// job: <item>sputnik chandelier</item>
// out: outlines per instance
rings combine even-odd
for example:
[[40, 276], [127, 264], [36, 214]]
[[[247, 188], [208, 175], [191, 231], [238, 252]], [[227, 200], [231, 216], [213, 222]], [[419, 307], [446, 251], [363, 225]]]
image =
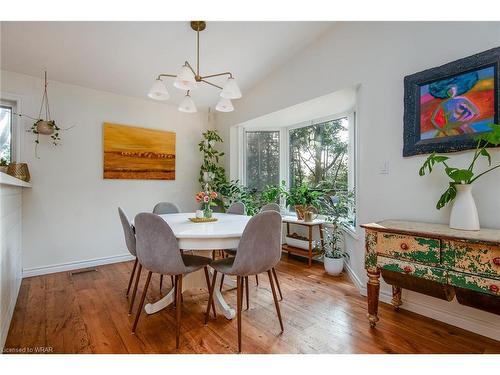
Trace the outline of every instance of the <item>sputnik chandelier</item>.
[[[147, 96], [153, 99], [163, 101], [168, 100], [170, 97], [165, 81], [161, 78], [168, 77], [175, 78], [173, 85], [177, 88], [186, 91], [186, 95], [177, 109], [182, 112], [191, 113], [197, 112], [196, 106], [190, 95], [191, 91], [197, 89], [201, 82], [221, 90], [220, 95], [220, 99], [216, 106], [216, 110], [222, 112], [232, 112], [234, 109], [231, 99], [238, 99], [242, 97], [241, 92], [231, 72], [226, 72], [208, 75], [204, 76], [200, 75], [200, 59], [199, 36], [200, 32], [206, 28], [206, 23], [203, 21], [191, 21], [190, 25], [197, 35], [196, 43], [197, 47], [196, 60], [196, 70], [194, 70], [190, 63], [186, 60], [177, 75], [167, 74], [159, 74], [153, 84]], [[207, 79], [220, 76], [227, 76], [227, 80], [222, 87], [208, 81]]]

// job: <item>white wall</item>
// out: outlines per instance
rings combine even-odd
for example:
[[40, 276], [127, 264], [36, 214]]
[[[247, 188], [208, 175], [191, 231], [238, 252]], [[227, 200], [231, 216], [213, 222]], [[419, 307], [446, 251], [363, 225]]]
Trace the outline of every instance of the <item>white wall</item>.
[[[446, 178], [439, 172], [427, 177], [418, 177], [418, 169], [426, 156], [402, 158], [403, 136], [403, 77], [408, 75], [495, 47], [500, 46], [500, 23], [452, 23], [410, 22], [406, 23], [372, 22], [339, 22], [332, 30], [267, 77], [235, 103], [235, 113], [217, 115], [217, 127], [225, 140], [230, 139], [230, 127], [260, 116], [330, 93], [359, 85], [357, 122], [358, 140], [358, 223], [364, 223], [386, 219], [403, 219], [447, 223], [449, 216], [449, 208], [436, 211], [435, 204], [447, 183]], [[406, 291], [404, 295], [405, 307], [500, 340], [500, 316]], [[486, 176], [476, 184], [474, 192], [480, 214], [481, 224], [485, 227], [500, 228], [500, 173], [496, 172]], [[363, 256], [364, 252], [363, 231], [358, 229], [359, 240], [349, 241], [348, 246], [351, 251], [351, 266], [361, 290], [366, 281]], [[459, 165], [469, 159], [470, 152], [453, 155]], [[389, 160], [389, 174], [379, 174], [380, 164]], [[500, 151], [492, 151], [493, 162], [500, 163]], [[225, 152], [233, 152], [233, 145], [224, 144]], [[389, 292], [385, 285], [382, 292]]]
[[0, 240], [1, 244], [0, 249], [0, 350], [2, 350], [6, 340], [19, 289], [21, 283], [22, 269], [21, 235], [22, 231], [22, 188], [9, 185], [0, 184]]
[[[80, 267], [90, 260], [110, 261], [123, 259], [119, 256], [128, 254], [117, 212], [120, 205], [132, 219], [138, 212], [151, 211], [157, 201], [175, 201], [186, 211], [195, 209], [194, 194], [198, 186], [197, 179], [201, 160], [197, 144], [206, 125], [206, 114], [182, 114], [172, 105], [108, 93], [56, 82], [49, 82], [49, 97], [52, 116], [62, 128], [77, 125], [72, 130], [62, 132], [62, 146], [52, 147], [46, 138], [42, 140], [39, 149], [40, 160], [35, 158], [33, 135], [22, 131], [21, 150], [21, 160], [28, 163], [34, 188], [23, 191], [23, 267], [26, 276], [60, 269]], [[176, 181], [123, 180], [103, 180], [102, 175], [102, 122], [110, 122], [176, 132]], [[23, 96], [23, 113], [37, 117], [41, 98], [43, 83], [40, 79], [2, 70], [0, 91]], [[71, 263], [59, 269], [52, 266]], [[31, 122], [25, 121], [23, 126], [28, 129]]]

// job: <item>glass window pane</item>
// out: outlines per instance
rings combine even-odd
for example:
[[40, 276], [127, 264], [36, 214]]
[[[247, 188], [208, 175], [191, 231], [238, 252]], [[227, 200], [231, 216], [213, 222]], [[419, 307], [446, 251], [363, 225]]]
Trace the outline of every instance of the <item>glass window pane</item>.
[[11, 153], [12, 149], [11, 145], [12, 131], [12, 108], [5, 106], [0, 106], [0, 158], [6, 160], [9, 164], [11, 161]]
[[348, 188], [348, 121], [347, 117], [341, 118], [310, 126], [290, 130], [289, 134], [290, 146], [290, 186], [297, 186], [304, 182], [313, 188], [330, 189], [334, 191], [346, 191]]
[[266, 185], [279, 185], [279, 167], [280, 163], [279, 146], [279, 131], [256, 131], [254, 132], [246, 132], [246, 186], [256, 191], [262, 191]]

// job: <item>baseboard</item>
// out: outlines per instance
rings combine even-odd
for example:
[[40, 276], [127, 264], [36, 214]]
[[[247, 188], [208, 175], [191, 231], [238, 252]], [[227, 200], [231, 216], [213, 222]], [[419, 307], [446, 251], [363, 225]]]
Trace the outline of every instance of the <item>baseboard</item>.
[[[460, 315], [451, 311], [442, 309], [430, 304], [420, 302], [418, 303], [405, 299], [403, 294], [402, 300], [403, 304], [400, 308], [440, 321], [444, 322], [475, 333], [497, 340], [499, 340], [500, 334], [500, 328], [499, 326], [484, 320], [478, 319], [468, 316]], [[367, 296], [367, 290], [366, 286], [347, 263], [345, 263], [345, 269], [354, 284], [363, 296]], [[379, 300], [386, 303], [390, 304], [392, 299], [392, 294], [381, 290]]]
[[16, 288], [16, 293], [13, 295], [9, 304], [9, 309], [7, 313], [7, 317], [3, 323], [0, 334], [0, 354], [2, 354], [8, 334], [10, 328], [10, 324], [13, 316], [18, 297], [21, 284], [21, 278], [19, 278]]
[[79, 269], [99, 266], [108, 264], [117, 263], [133, 260], [135, 258], [129, 254], [124, 254], [115, 256], [99, 258], [81, 261], [64, 263], [53, 265], [38, 267], [23, 269], [23, 278], [36, 276], [60, 272], [75, 270]]

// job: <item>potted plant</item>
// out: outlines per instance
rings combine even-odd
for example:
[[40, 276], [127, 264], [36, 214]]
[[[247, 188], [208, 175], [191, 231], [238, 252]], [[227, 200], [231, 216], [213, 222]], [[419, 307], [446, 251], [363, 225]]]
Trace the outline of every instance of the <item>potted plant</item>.
[[344, 264], [344, 259], [348, 258], [348, 254], [344, 249], [343, 239], [345, 229], [350, 225], [349, 217], [354, 205], [354, 191], [338, 191], [332, 196], [328, 197], [329, 199], [323, 198], [321, 202], [321, 212], [325, 217], [326, 224], [324, 225], [323, 232], [324, 235], [323, 248], [319, 242], [316, 247], [323, 256], [325, 270], [329, 275], [337, 276], [342, 272]]
[[5, 173], [7, 173], [8, 165], [7, 160], [3, 158], [1, 158], [0, 161], [0, 172]]
[[[431, 154], [425, 161], [419, 171], [419, 176], [424, 176], [427, 172], [431, 173], [435, 164], [442, 164], [446, 174], [451, 180], [447, 189], [441, 196], [437, 203], [436, 208], [440, 209], [449, 203], [454, 201], [450, 216], [449, 228], [467, 230], [480, 230], [480, 225], [477, 210], [472, 193], [472, 184], [480, 177], [500, 167], [500, 164], [491, 167], [491, 157], [486, 148], [500, 145], [500, 125], [491, 124], [492, 131], [477, 136], [477, 145], [471, 162], [466, 169], [462, 169], [450, 166], [448, 160], [451, 158], [441, 155]], [[489, 168], [478, 174], [474, 171], [477, 160], [481, 157], [487, 158]]]
[[343, 243], [343, 232], [341, 226], [332, 224], [330, 228], [324, 228], [323, 231], [324, 235], [323, 246], [319, 246], [320, 253], [323, 255], [324, 267], [326, 272], [333, 276], [337, 276], [341, 274], [344, 266], [344, 259], [348, 257], [348, 253], [344, 250]]
[[270, 203], [277, 203], [281, 205], [288, 198], [289, 194], [286, 189], [286, 183], [283, 179], [279, 185], [267, 185], [260, 195], [261, 206]]
[[304, 220], [304, 213], [310, 205], [311, 206], [318, 207], [320, 199], [323, 195], [323, 191], [319, 191], [311, 189], [307, 184], [304, 182], [297, 186], [291, 188], [288, 195], [286, 199], [287, 205], [294, 207], [297, 214], [299, 220]]

